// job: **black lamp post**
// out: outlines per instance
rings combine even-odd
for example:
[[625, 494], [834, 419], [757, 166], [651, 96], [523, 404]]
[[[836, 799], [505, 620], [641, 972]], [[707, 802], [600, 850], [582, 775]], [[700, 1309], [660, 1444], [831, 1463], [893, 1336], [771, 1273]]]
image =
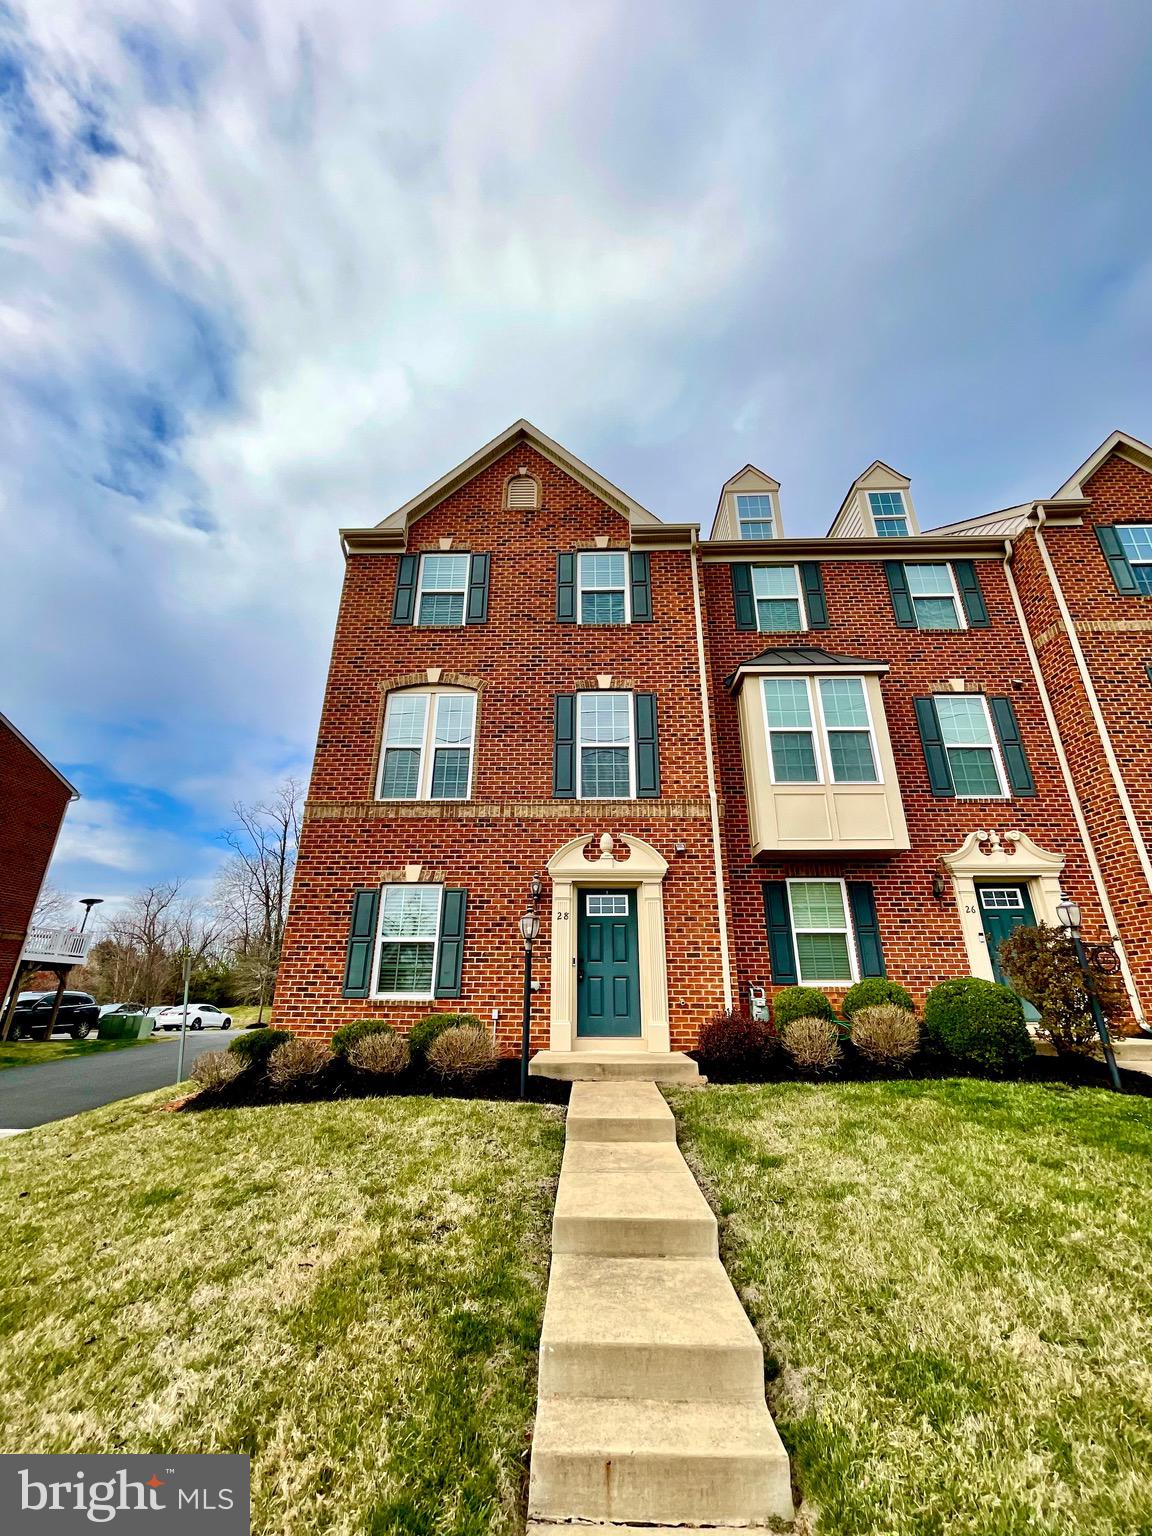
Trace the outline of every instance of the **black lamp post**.
[[530, 1041], [532, 984], [532, 959], [533, 945], [540, 932], [540, 921], [537, 908], [543, 891], [543, 883], [539, 875], [534, 875], [530, 885], [531, 906], [519, 920], [519, 932], [524, 945], [524, 974], [521, 1065], [520, 1070], [520, 1098], [524, 1100], [527, 1096]]
[[1117, 1092], [1123, 1092], [1107, 1024], [1094, 988], [1080, 934], [1082, 915], [1080, 905], [1064, 896], [1057, 906], [1057, 914], [1062, 926], [1072, 939], [1083, 985], [1105, 1056], [1113, 1090]]
[[84, 917], [81, 926], [80, 933], [84, 932], [92, 908], [96, 905], [103, 903], [104, 898], [82, 898], [79, 903], [85, 908]]

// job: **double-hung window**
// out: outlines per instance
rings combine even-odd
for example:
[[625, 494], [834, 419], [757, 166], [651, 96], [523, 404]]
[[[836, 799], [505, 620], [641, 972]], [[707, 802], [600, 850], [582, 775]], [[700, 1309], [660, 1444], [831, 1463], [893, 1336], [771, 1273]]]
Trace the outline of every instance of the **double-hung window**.
[[469, 577], [470, 557], [467, 553], [428, 553], [421, 557], [416, 609], [416, 622], [418, 626], [455, 626], [464, 623], [465, 603]]
[[901, 491], [872, 491], [868, 493], [869, 505], [877, 537], [907, 537], [909, 533], [907, 510]]
[[381, 894], [375, 996], [432, 998], [433, 994], [443, 888], [438, 885], [384, 885]]
[[904, 571], [918, 629], [924, 630], [956, 630], [966, 627], [951, 565], [945, 563], [905, 564]]
[[985, 696], [977, 694], [935, 695], [935, 708], [956, 796], [963, 798], [1006, 798], [1008, 794], [1003, 767]]
[[774, 525], [772, 499], [768, 494], [737, 494], [735, 498], [740, 538], [744, 540], [770, 539], [774, 537]]
[[635, 797], [635, 759], [633, 695], [629, 693], [601, 691], [577, 694], [577, 797], [583, 799], [626, 799]]
[[858, 978], [858, 964], [851, 929], [844, 883], [839, 880], [789, 880], [787, 884], [790, 915], [800, 981], [805, 984], [835, 985], [854, 983]]
[[400, 691], [389, 694], [385, 714], [378, 797], [384, 800], [464, 800], [470, 796], [475, 720], [475, 694], [461, 691]]
[[797, 567], [785, 565], [760, 565], [751, 567], [752, 587], [755, 604], [758, 630], [764, 632], [803, 631], [807, 626]]
[[579, 622], [584, 625], [607, 625], [628, 623], [630, 618], [626, 552], [610, 552], [580, 553], [578, 557], [579, 605]]
[[763, 693], [772, 782], [777, 784], [880, 783], [875, 737], [862, 677], [764, 677]]
[[1131, 568], [1133, 577], [1141, 592], [1152, 595], [1152, 525], [1117, 526], [1116, 530], [1121, 546]]

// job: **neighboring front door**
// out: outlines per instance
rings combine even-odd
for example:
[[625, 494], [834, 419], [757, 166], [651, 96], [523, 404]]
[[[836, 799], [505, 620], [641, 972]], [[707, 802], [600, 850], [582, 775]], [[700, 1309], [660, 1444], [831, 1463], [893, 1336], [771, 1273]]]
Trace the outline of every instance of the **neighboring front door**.
[[[989, 884], [976, 886], [981, 920], [995, 980], [1004, 985], [1012, 985], [1002, 971], [999, 952], [1001, 943], [1019, 926], [1036, 926], [1034, 911], [1026, 884]], [[1033, 1021], [1039, 1017], [1036, 1010], [1025, 1001], [1025, 1017]]]
[[577, 1033], [579, 1037], [639, 1037], [642, 1032], [640, 1012], [636, 896], [635, 890], [598, 892], [581, 889], [577, 891], [578, 908], [577, 935]]

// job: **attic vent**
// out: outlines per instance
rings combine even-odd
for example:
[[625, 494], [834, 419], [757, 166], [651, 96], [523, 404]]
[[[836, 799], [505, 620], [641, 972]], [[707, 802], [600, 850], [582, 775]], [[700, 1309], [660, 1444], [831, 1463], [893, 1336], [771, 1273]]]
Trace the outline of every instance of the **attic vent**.
[[533, 509], [539, 506], [539, 495], [537, 482], [531, 475], [521, 474], [513, 477], [509, 480], [507, 488], [507, 506], [511, 509]]

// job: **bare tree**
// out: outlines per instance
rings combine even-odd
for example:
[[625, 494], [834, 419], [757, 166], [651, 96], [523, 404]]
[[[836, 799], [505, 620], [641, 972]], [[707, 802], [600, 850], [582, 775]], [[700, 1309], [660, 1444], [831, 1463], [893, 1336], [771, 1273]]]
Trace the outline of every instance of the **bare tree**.
[[74, 897], [46, 880], [41, 889], [32, 913], [31, 926], [49, 928], [63, 926], [68, 919], [75, 916], [77, 903]]
[[[298, 779], [288, 776], [269, 799], [250, 805], [238, 801], [234, 806], [234, 824], [221, 835], [233, 854], [219, 874], [216, 893], [217, 906], [229, 923], [237, 956], [253, 956], [252, 973], [274, 978], [282, 942], [296, 861], [304, 787]], [[263, 998], [264, 981], [258, 989]]]

